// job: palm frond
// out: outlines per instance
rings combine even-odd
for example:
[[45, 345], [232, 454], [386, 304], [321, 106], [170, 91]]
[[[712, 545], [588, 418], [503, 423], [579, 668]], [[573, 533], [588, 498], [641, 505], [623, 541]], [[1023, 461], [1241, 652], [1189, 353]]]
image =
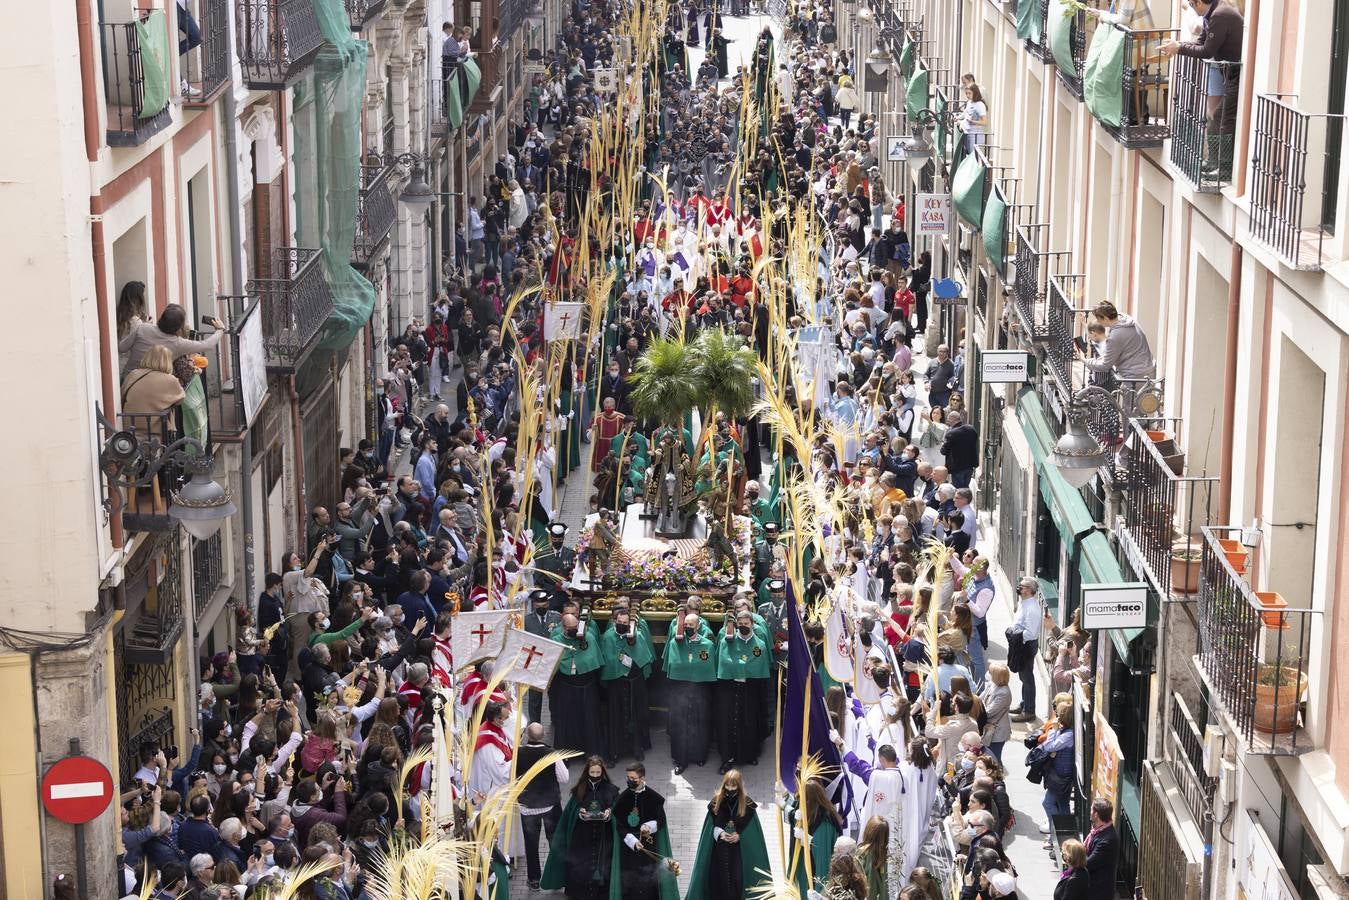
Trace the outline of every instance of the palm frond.
[[720, 328], [711, 328], [701, 331], [690, 352], [704, 395], [704, 402], [725, 413], [728, 418], [739, 418], [749, 412], [755, 402], [753, 382], [758, 365], [758, 361], [754, 351], [748, 348], [740, 337], [732, 335]]
[[282, 890], [275, 900], [292, 900], [299, 896], [299, 889], [306, 883], [322, 876], [331, 870], [331, 864], [325, 864], [321, 859], [317, 861], [301, 866], [291, 878], [287, 881]]
[[425, 746], [412, 751], [404, 760], [395, 785], [394, 795], [395, 807], [398, 820], [401, 821], [404, 795], [405, 783], [417, 766], [431, 761], [433, 757], [433, 747]]
[[656, 338], [637, 360], [632, 377], [632, 391], [630, 399], [635, 413], [639, 416], [677, 427], [683, 420], [684, 414], [698, 404], [701, 386], [698, 373], [687, 344], [677, 340]]
[[768, 879], [745, 891], [746, 900], [806, 900], [800, 896], [798, 885], [785, 874], [775, 877], [769, 873]]

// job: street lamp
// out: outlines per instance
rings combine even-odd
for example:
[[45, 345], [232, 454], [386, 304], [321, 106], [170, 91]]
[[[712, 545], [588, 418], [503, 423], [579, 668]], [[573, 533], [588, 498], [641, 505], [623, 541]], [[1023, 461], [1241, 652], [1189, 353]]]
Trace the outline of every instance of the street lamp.
[[1095, 473], [1106, 461], [1106, 455], [1099, 441], [1089, 433], [1081, 421], [1082, 408], [1075, 403], [1068, 409], [1066, 430], [1053, 449], [1052, 460], [1061, 475], [1073, 488], [1081, 488], [1088, 484]]
[[150, 487], [166, 466], [173, 464], [192, 473], [190, 481], [170, 494], [169, 518], [180, 525], [197, 540], [206, 540], [213, 536], [236, 511], [230, 491], [211, 478], [214, 459], [202, 442], [192, 437], [182, 437], [166, 445], [152, 429], [145, 436], [138, 436], [134, 430], [119, 430], [99, 413], [100, 424], [110, 435], [100, 455], [100, 467], [113, 486], [121, 488]]
[[416, 211], [425, 210], [433, 204], [437, 196], [426, 181], [424, 165], [419, 161], [414, 165], [410, 179], [401, 192], [399, 198], [401, 203]]

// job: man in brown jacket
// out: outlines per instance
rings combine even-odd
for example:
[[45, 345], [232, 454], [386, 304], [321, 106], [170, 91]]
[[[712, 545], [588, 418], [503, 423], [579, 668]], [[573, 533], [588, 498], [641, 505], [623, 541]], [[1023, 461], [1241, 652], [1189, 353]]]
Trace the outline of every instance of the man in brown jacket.
[[1165, 41], [1161, 46], [1161, 52], [1168, 56], [1180, 55], [1205, 60], [1204, 71], [1208, 145], [1204, 163], [1205, 170], [1217, 169], [1222, 164], [1230, 164], [1230, 140], [1226, 153], [1221, 153], [1215, 145], [1220, 143], [1218, 135], [1231, 131], [1235, 125], [1235, 99], [1243, 42], [1244, 20], [1240, 11], [1227, 0], [1186, 0], [1194, 12], [1202, 17], [1202, 31], [1198, 42]]

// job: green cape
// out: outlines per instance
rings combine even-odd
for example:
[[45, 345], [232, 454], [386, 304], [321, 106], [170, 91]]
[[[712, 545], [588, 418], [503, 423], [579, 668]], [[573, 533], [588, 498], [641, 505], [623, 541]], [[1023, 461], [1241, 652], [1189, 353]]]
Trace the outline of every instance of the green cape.
[[[619, 836], [615, 828], [615, 838], [613, 846], [610, 885], [610, 900], [622, 900], [622, 893], [620, 871], [620, 851], [630, 852]], [[657, 880], [659, 888], [660, 900], [678, 900], [678, 878], [661, 864], [657, 865]], [[656, 853], [665, 858], [673, 857], [667, 827], [661, 827], [656, 833], [654, 842]]]
[[[747, 894], [760, 884], [771, 879], [771, 869], [763, 833], [756, 813], [751, 819], [745, 830], [740, 833], [740, 840], [743, 892]], [[685, 900], [704, 900], [704, 886], [711, 861], [713, 819], [709, 811], [704, 822]]]
[[789, 860], [793, 861], [792, 878], [797, 885], [801, 897], [806, 897], [808, 888], [819, 890], [827, 877], [835, 843], [840, 835], [839, 830], [831, 819], [825, 817], [813, 830], [810, 835], [811, 872], [814, 883], [807, 886], [805, 860], [796, 856], [796, 837], [792, 835], [789, 846]]
[[[568, 800], [559, 823], [549, 844], [549, 851], [542, 873], [540, 885], [543, 890], [561, 891], [565, 889], [566, 885], [568, 851], [572, 834], [579, 817], [579, 809], [574, 796]], [[617, 843], [616, 831], [611, 820], [610, 825], [611, 831], [615, 831], [613, 842]]]

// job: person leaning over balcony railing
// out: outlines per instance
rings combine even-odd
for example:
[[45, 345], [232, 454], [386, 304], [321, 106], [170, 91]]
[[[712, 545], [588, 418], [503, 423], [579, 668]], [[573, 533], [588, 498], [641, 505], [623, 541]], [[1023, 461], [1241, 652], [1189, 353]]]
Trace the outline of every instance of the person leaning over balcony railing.
[[184, 335], [187, 318], [184, 308], [177, 304], [168, 304], [157, 322], [140, 322], [131, 327], [119, 342], [118, 350], [125, 355], [123, 373], [141, 365], [145, 355], [151, 347], [160, 346], [167, 347], [173, 359], [188, 354], [203, 353], [216, 347], [224, 333], [224, 324], [216, 317], [205, 317], [203, 321], [217, 330], [202, 340], [192, 340]]
[[1210, 61], [1206, 66], [1205, 93], [1208, 147], [1206, 148], [1204, 169], [1215, 169], [1219, 164], [1216, 134], [1224, 127], [1220, 113], [1229, 90], [1229, 80], [1236, 78], [1237, 66], [1223, 64], [1238, 63], [1241, 59], [1244, 30], [1244, 19], [1240, 10], [1226, 0], [1186, 0], [1191, 9], [1201, 17], [1200, 39], [1196, 42], [1164, 41], [1159, 50], [1167, 56], [1179, 55]]
[[1092, 310], [1093, 317], [1107, 329], [1107, 335], [1098, 357], [1089, 359], [1084, 356], [1080, 347], [1075, 349], [1076, 357], [1083, 361], [1086, 368], [1092, 373], [1111, 372], [1122, 381], [1147, 379], [1154, 375], [1156, 362], [1146, 336], [1134, 317], [1119, 312], [1111, 301], [1101, 300]]
[[[167, 346], [157, 345], [149, 348], [142, 358], [140, 365], [127, 373], [122, 384], [122, 415], [152, 416], [167, 412], [181, 402], [185, 396], [182, 384], [173, 371], [173, 355]], [[163, 430], [159, 423], [155, 423], [156, 430]]]

